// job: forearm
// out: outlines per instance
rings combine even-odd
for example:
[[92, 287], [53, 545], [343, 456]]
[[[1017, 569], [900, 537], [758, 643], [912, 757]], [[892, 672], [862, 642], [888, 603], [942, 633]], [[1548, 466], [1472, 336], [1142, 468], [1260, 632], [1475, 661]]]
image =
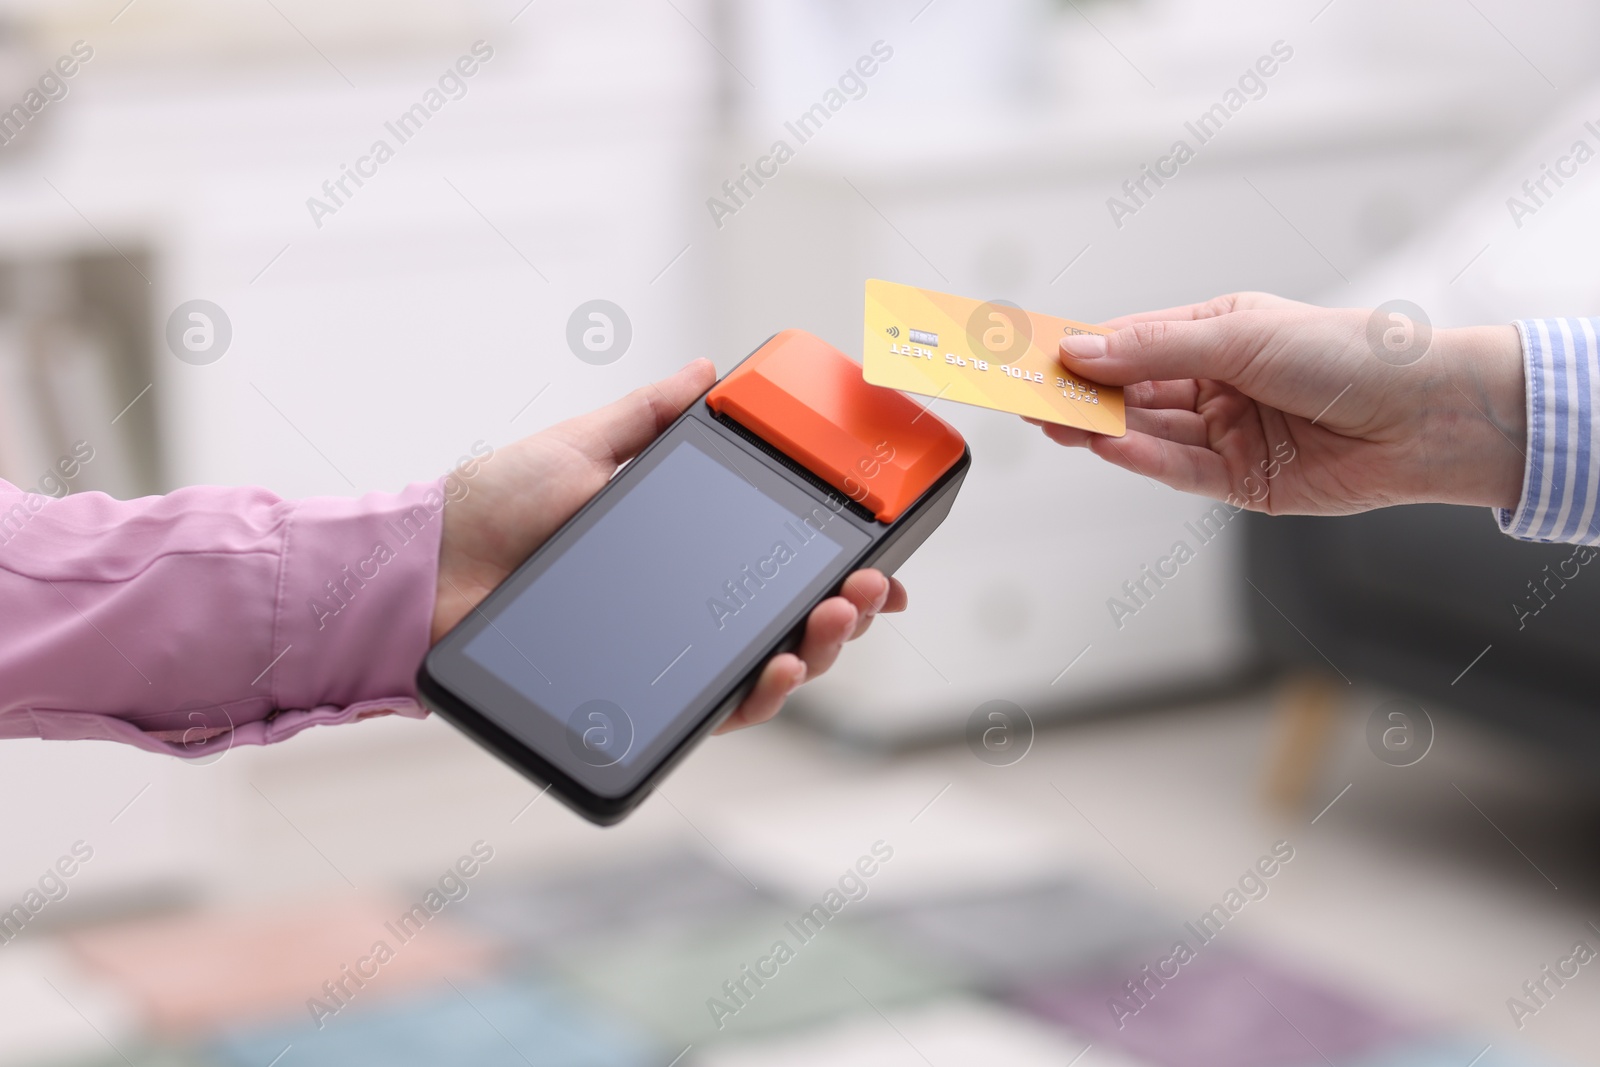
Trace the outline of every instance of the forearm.
[[1509, 325], [1439, 330], [1435, 336], [1435, 350], [1426, 357], [1433, 373], [1421, 435], [1415, 444], [1425, 454], [1424, 475], [1430, 482], [1415, 495], [1417, 499], [1514, 509], [1522, 491], [1527, 418], [1522, 346], [1516, 329]]
[[400, 494], [287, 502], [259, 489], [195, 488], [124, 503], [96, 493], [49, 500], [0, 483], [0, 624], [0, 736], [120, 739], [149, 749], [195, 756], [224, 745], [268, 743], [313, 725], [390, 711], [420, 715], [411, 676], [427, 645], [443, 503], [434, 486], [416, 485]]

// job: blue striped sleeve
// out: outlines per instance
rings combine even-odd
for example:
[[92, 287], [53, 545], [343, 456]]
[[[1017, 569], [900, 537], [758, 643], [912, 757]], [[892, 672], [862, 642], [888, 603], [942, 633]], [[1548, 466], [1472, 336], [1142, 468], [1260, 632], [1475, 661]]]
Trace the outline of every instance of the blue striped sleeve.
[[1521, 500], [1516, 511], [1498, 510], [1501, 530], [1517, 538], [1530, 541], [1600, 544], [1600, 458], [1595, 453], [1596, 421], [1600, 408], [1600, 344], [1596, 344], [1600, 318], [1562, 318], [1516, 322], [1524, 352], [1527, 401], [1526, 465]]

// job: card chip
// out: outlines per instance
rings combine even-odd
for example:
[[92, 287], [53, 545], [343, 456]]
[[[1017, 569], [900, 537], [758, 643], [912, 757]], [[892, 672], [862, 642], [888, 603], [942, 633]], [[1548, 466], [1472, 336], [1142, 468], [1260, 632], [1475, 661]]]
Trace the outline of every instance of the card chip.
[[939, 342], [938, 334], [924, 331], [914, 330], [909, 330], [909, 337], [912, 342], [932, 347], [937, 347]]

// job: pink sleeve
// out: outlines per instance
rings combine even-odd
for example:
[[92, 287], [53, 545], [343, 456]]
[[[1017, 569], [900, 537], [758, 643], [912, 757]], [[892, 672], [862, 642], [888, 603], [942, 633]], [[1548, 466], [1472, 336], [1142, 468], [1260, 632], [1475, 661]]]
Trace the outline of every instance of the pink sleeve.
[[429, 644], [444, 500], [436, 482], [413, 485], [401, 493], [285, 501], [262, 489], [199, 487], [127, 502], [90, 492], [56, 500], [0, 482], [0, 738], [105, 739], [184, 756], [210, 755], [231, 746], [276, 743], [310, 726], [391, 713], [422, 717], [412, 678]]

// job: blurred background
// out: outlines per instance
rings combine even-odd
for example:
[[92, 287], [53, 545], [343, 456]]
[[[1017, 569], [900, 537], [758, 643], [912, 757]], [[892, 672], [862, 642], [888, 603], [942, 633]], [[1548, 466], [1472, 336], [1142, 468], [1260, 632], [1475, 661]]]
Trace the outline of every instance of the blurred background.
[[[1516, 608], [1572, 550], [1510, 543], [1482, 511], [1414, 507], [1346, 521], [1234, 520], [1120, 627], [1107, 606], [1209, 506], [1051, 445], [1018, 419], [938, 403], [971, 443], [974, 466], [953, 515], [903, 572], [913, 609], [876, 627], [776, 725], [708, 743], [627, 824], [603, 832], [583, 823], [439, 721], [371, 721], [189, 764], [100, 743], [0, 745], [0, 908], [22, 901], [67, 856], [66, 894], [0, 940], [0, 1065], [667, 1064], [1500, 1065], [1598, 1063], [1600, 897], [1593, 636], [1600, 631], [1600, 579], [1574, 579], [1531, 621]], [[287, 496], [385, 491], [443, 472], [478, 441], [503, 445], [704, 355], [726, 370], [779, 328], [803, 327], [859, 358], [862, 281], [877, 276], [1089, 321], [1250, 288], [1346, 307], [1412, 300], [1436, 326], [1600, 313], [1600, 191], [1587, 167], [1521, 214], [1507, 204], [1579, 140], [1600, 151], [1600, 8], [1572, 0], [850, 0], [4, 0], [0, 8], [0, 358], [0, 475], [25, 489], [139, 495], [196, 483], [261, 484]], [[823, 931], [802, 943], [787, 927], [877, 844], [893, 854]], [[592, 300], [611, 301], [630, 338], [607, 364], [577, 358], [568, 321]], [[1231, 116], [1153, 196], [1124, 191], [1219, 101]], [[781, 140], [793, 155], [752, 194], [724, 190]], [[390, 925], [433, 890], [449, 903], [405, 940]], [[797, 950], [762, 986], [742, 977], [781, 939]], [[1148, 978], [1180, 938], [1199, 950], [1168, 982]], [[1190, 929], [1219, 902], [1231, 916], [1213, 944]], [[820, 101], [831, 117], [803, 138], [790, 125]], [[59, 459], [93, 453], [68, 480]], [[864, 55], [875, 72], [842, 85]]]

